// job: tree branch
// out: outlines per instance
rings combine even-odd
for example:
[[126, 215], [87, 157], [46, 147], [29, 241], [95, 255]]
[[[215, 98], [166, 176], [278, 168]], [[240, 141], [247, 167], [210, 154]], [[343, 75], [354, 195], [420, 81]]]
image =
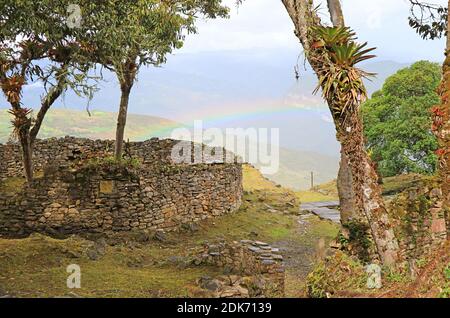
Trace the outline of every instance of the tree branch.
[[308, 30], [313, 21], [317, 21], [318, 18], [313, 9], [313, 5], [312, 0], [282, 0], [283, 3], [294, 24], [295, 28], [295, 34], [299, 39], [306, 53], [309, 51], [310, 45], [308, 37]]
[[338, 27], [343, 27], [345, 26], [345, 22], [341, 5], [340, 0], [327, 0], [328, 2], [328, 7], [330, 14], [331, 20], [333, 24], [333, 26]]
[[447, 31], [448, 7], [447, 8], [443, 6], [431, 3], [424, 2], [419, 0], [408, 0], [411, 5], [409, 21], [410, 26], [419, 34], [425, 39], [431, 39], [440, 38], [447, 35]]
[[53, 104], [61, 95], [63, 93], [66, 86], [67, 74], [68, 66], [67, 64], [63, 64], [57, 75], [57, 84], [51, 88], [47, 94], [42, 100], [40, 109], [36, 117], [35, 122], [30, 132], [30, 140], [32, 144], [35, 140], [39, 131], [45, 116], [47, 112]]

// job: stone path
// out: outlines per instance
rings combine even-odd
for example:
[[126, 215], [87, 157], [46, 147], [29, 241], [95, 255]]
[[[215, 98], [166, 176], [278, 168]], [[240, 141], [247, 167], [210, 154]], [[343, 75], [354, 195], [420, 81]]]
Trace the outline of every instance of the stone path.
[[338, 201], [326, 201], [324, 202], [317, 202], [305, 203], [300, 205], [300, 210], [303, 211], [313, 213], [321, 218], [330, 220], [336, 223], [340, 223], [340, 212], [336, 209], [340, 206]]

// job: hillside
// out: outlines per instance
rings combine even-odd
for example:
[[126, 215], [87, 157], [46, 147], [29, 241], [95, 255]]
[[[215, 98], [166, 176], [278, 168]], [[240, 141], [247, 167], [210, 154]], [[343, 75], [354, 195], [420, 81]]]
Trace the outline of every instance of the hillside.
[[[383, 183], [381, 184], [383, 196], [388, 199], [410, 188], [416, 187], [421, 184], [421, 182], [432, 179], [432, 176], [429, 176], [417, 174], [406, 174], [397, 176], [383, 178]], [[297, 195], [301, 202], [333, 201], [338, 199], [338, 194], [336, 182], [336, 178], [334, 180], [317, 185], [312, 189], [304, 191], [298, 191]]]
[[[278, 173], [267, 177], [277, 183], [289, 188], [297, 190], [304, 190], [310, 188], [310, 172], [314, 170], [316, 184], [324, 183], [335, 178], [337, 174], [339, 159], [335, 157], [311, 151], [303, 151], [285, 148], [280, 148], [280, 168]], [[73, 136], [94, 139], [115, 139], [116, 113], [99, 111], [92, 111], [90, 117], [85, 111], [81, 111], [57, 108], [49, 111], [38, 137], [42, 139], [53, 137]], [[158, 117], [132, 114], [128, 114], [125, 138], [131, 141], [140, 141], [156, 137], [168, 137], [173, 129], [182, 126], [176, 122]], [[0, 108], [0, 143], [6, 143], [11, 132], [10, 117], [6, 110]]]
[[[228, 116], [237, 109], [244, 113], [251, 111], [254, 106], [259, 107], [262, 101], [272, 101], [279, 106], [308, 107], [323, 104], [321, 97], [312, 93], [317, 84], [317, 79], [310, 68], [301, 68], [300, 80], [296, 81], [293, 69], [298, 62], [299, 50], [268, 50], [257, 54], [251, 49], [241, 51], [214, 51], [195, 54], [178, 54], [169, 56], [167, 64], [159, 68], [143, 68], [140, 72], [139, 77], [130, 100], [130, 111], [159, 116], [185, 122], [221, 113]], [[101, 90], [96, 93], [91, 103], [93, 109], [100, 109], [104, 111], [115, 111], [120, 97], [120, 91], [114, 75], [105, 71], [105, 81], [101, 83]], [[363, 62], [364, 69], [375, 72], [379, 75], [366, 82], [369, 94], [379, 90], [387, 77], [406, 65], [401, 63], [391, 61]], [[31, 88], [24, 96], [24, 103], [32, 106], [39, 103], [41, 91], [37, 88]], [[69, 91], [65, 97], [65, 103], [83, 109], [86, 101]], [[60, 100], [56, 105], [63, 105]], [[4, 101], [2, 95], [0, 101]]]
[[308, 190], [311, 186], [311, 172], [314, 172], [314, 184], [322, 184], [330, 181], [336, 178], [339, 167], [339, 158], [314, 152], [294, 150], [293, 149], [281, 148], [280, 151], [280, 168], [277, 174], [271, 175], [267, 175], [266, 177], [283, 186], [296, 190]]
[[[65, 109], [51, 109], [48, 113], [39, 134], [39, 138], [43, 139], [53, 137], [63, 137], [67, 135], [95, 139], [114, 139], [117, 114], [112, 112], [92, 111], [90, 117], [87, 112]], [[130, 114], [127, 119], [126, 138], [135, 141], [144, 140], [153, 137], [164, 137], [170, 134], [170, 130], [180, 125], [175, 122], [158, 117]], [[0, 143], [6, 143], [11, 132], [10, 116], [5, 109], [0, 109]]]

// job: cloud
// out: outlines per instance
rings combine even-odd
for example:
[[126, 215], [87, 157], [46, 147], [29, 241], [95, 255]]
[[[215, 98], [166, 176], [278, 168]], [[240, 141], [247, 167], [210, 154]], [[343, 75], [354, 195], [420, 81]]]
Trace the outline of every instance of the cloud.
[[240, 50], [270, 48], [298, 48], [298, 41], [293, 32], [293, 25], [281, 1], [275, 0], [247, 0], [238, 9], [235, 5], [235, 0], [226, 0], [225, 3], [231, 7], [230, 19], [224, 19], [201, 21], [198, 25], [199, 34], [195, 35], [189, 35], [181, 52], [189, 52], [225, 50]]
[[24, 86], [24, 90], [28, 90], [39, 89], [44, 87], [43, 83], [39, 81], [38, 81], [36, 82], [35, 82], [31, 84], [26, 85]]
[[[247, 0], [239, 7], [235, 7], [235, 0], [226, 0], [223, 2], [231, 8], [230, 19], [224, 19], [201, 21], [198, 25], [199, 34], [189, 36], [182, 52], [211, 51], [218, 50], [234, 50], [258, 48], [298, 48], [298, 41], [293, 32], [293, 24], [283, 5], [280, 0]], [[409, 10], [404, 0], [364, 0], [342, 0], [345, 15], [352, 24], [371, 29], [380, 29], [384, 20], [392, 14], [397, 14], [402, 10], [406, 19]], [[315, 2], [321, 5], [320, 15], [328, 20], [328, 13], [325, 0]]]
[[[177, 53], [193, 53], [205, 51], [254, 50], [274, 49], [287, 50], [298, 50], [300, 46], [298, 40], [294, 35], [292, 22], [280, 0], [247, 0], [237, 9], [235, 5], [235, 0], [224, 0], [231, 8], [231, 15], [229, 19], [202, 21], [198, 24], [198, 35], [188, 35], [184, 48]], [[433, 41], [425, 42], [408, 26], [408, 20], [410, 5], [408, 0], [341, 0], [347, 24], [355, 29], [361, 41], [368, 41], [370, 45], [378, 47], [377, 53], [380, 59], [390, 59], [402, 62], [410, 62], [422, 59], [428, 59], [436, 61], [442, 60], [444, 45], [444, 41]], [[325, 20], [329, 20], [325, 0], [316, 1], [316, 4], [321, 4], [320, 15]], [[434, 3], [445, 5], [447, 0], [433, 0]]]

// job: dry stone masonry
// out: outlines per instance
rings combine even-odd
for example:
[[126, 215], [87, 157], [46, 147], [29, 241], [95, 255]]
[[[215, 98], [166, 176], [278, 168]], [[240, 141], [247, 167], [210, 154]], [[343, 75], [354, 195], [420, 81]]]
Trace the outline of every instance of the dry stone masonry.
[[[43, 177], [37, 177], [31, 185], [16, 193], [0, 193], [0, 236], [24, 236], [33, 232], [53, 234], [99, 233], [150, 230], [176, 230], [185, 225], [232, 212], [240, 207], [242, 195], [242, 167], [237, 161], [230, 163], [218, 163], [212, 150], [206, 147], [204, 163], [195, 164], [187, 163], [178, 164], [173, 162], [171, 152], [178, 141], [153, 139], [144, 142], [126, 143], [125, 156], [133, 159], [122, 164], [115, 163], [108, 159], [113, 153], [114, 145], [112, 141], [80, 139], [68, 137], [60, 139], [51, 139], [38, 141], [35, 147], [34, 160], [35, 171], [43, 172]], [[14, 144], [0, 145], [0, 182], [4, 182], [9, 178], [23, 175], [19, 145]], [[194, 151], [196, 145], [189, 143]]]
[[448, 208], [443, 205], [443, 194], [439, 185], [432, 182], [428, 182], [418, 187], [411, 188], [398, 196], [390, 203], [391, 210], [398, 223], [396, 229], [401, 249], [406, 259], [418, 259], [425, 254], [441, 245], [447, 238], [446, 216], [448, 212]]
[[197, 252], [197, 257], [196, 264], [215, 266], [221, 268], [230, 273], [244, 276], [244, 279], [236, 279], [234, 284], [224, 284], [217, 281], [216, 297], [255, 297], [259, 296], [272, 297], [284, 297], [284, 291], [285, 272], [283, 262], [283, 257], [280, 253], [279, 249], [275, 248], [264, 242], [247, 240], [241, 240], [232, 242], [220, 241], [212, 243], [205, 243], [201, 249]]

